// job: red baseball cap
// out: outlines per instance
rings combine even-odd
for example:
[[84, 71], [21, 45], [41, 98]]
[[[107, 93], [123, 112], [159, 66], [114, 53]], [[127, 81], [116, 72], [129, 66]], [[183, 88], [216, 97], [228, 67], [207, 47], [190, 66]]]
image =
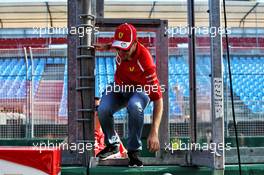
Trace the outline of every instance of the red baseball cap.
[[119, 25], [115, 31], [114, 42], [113, 40], [112, 47], [118, 48], [123, 50], [127, 50], [131, 47], [133, 42], [136, 40], [137, 36], [136, 30], [134, 26], [130, 24], [126, 23]]

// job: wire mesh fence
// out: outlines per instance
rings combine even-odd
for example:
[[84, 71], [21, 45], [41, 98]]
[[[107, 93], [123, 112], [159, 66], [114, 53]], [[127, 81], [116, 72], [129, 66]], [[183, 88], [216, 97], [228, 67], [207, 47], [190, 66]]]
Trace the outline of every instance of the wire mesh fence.
[[[34, 94], [32, 98], [32, 120], [34, 124], [34, 136], [39, 137], [50, 138], [65, 137], [67, 133], [67, 70], [66, 49], [45, 49], [32, 48], [31, 53], [34, 67], [34, 71], [32, 71], [32, 88], [31, 92]], [[42, 55], [42, 57], [39, 56]]]
[[[66, 137], [67, 132], [67, 61], [65, 49], [50, 49], [44, 48], [27, 50], [27, 58], [24, 49], [4, 49], [0, 50], [0, 81], [1, 85], [0, 90], [0, 138], [23, 138], [27, 137], [48, 138]], [[235, 99], [234, 103], [239, 135], [241, 137], [260, 136], [264, 135], [264, 85], [263, 81], [264, 73], [264, 57], [262, 53], [263, 48], [256, 49], [255, 55], [238, 52], [242, 48], [231, 48], [231, 64], [234, 94]], [[189, 98], [189, 82], [188, 61], [186, 48], [169, 48], [170, 55], [169, 60], [169, 130], [171, 138], [180, 137], [189, 137], [190, 133]], [[198, 133], [203, 139], [210, 131], [211, 113], [210, 70], [210, 58], [208, 54], [208, 48], [200, 48], [197, 53], [197, 101]], [[96, 83], [97, 89], [96, 96], [100, 96], [106, 85], [113, 81], [115, 66], [114, 53], [101, 52], [97, 53], [96, 66]], [[225, 116], [225, 136], [230, 137], [234, 136], [234, 128], [232, 120], [232, 112], [231, 107], [229, 78], [227, 72], [227, 62], [225, 57], [224, 62], [225, 68], [224, 72]], [[120, 136], [127, 136], [127, 113], [123, 111], [116, 114], [116, 128]], [[152, 104], [145, 111], [145, 124], [151, 123], [152, 117]]]
[[[190, 137], [190, 107], [189, 100], [190, 96], [189, 91], [189, 70], [188, 49], [185, 45], [184, 47], [174, 48], [169, 48], [169, 75], [169, 107], [170, 115], [169, 113], [170, 121], [170, 138]], [[210, 73], [210, 62], [209, 55], [205, 56], [204, 53], [207, 48], [198, 48], [197, 56], [196, 61], [196, 83], [197, 113], [197, 133], [198, 139], [203, 139], [206, 135], [207, 132], [211, 132], [210, 126], [211, 120], [211, 113], [210, 115], [211, 107], [211, 83], [209, 75]]]
[[67, 61], [65, 53], [65, 49], [48, 49], [44, 48], [38, 49], [6, 49], [0, 50], [1, 55], [0, 62], [0, 79], [1, 83], [0, 98], [0, 122], [1, 130], [0, 138], [64, 138], [67, 134]]
[[23, 49], [4, 49], [0, 51], [1, 55], [0, 62], [0, 85], [1, 83], [0, 92], [0, 138], [15, 138], [24, 136], [26, 131], [25, 125], [27, 122], [27, 117], [29, 110], [28, 106], [26, 105], [28, 101], [28, 92], [26, 87], [30, 84], [27, 80], [27, 72], [28, 68], [26, 65], [26, 60], [23, 55], [24, 52]]
[[[247, 137], [264, 136], [263, 130], [264, 126], [264, 105], [263, 107], [264, 95], [263, 85], [264, 79], [263, 80], [264, 74], [263, 70], [264, 66], [264, 61], [263, 52], [264, 48], [258, 48], [237, 47], [233, 48], [230, 48], [231, 55], [231, 68], [232, 82], [234, 101], [234, 105], [236, 121], [238, 132], [239, 138]], [[224, 76], [225, 87], [224, 85], [225, 99], [225, 120], [226, 124], [225, 128], [226, 132], [226, 137], [232, 137], [235, 135], [234, 130], [234, 123], [232, 117], [232, 107], [230, 91], [230, 78], [228, 74], [227, 59], [226, 57], [224, 60], [225, 69]]]
[[[231, 47], [231, 69], [233, 84], [232, 84], [234, 96], [234, 105], [239, 135], [241, 137], [264, 136], [263, 130], [264, 126], [264, 108], [263, 104], [264, 98], [264, 82], [263, 84], [264, 78], [264, 63], [263, 48], [251, 48], [250, 52], [243, 52], [250, 48]], [[182, 48], [169, 48], [170, 55], [169, 58], [169, 82], [170, 136], [171, 138], [178, 137], [189, 137], [188, 127], [189, 129], [189, 80], [188, 59], [187, 52], [188, 48], [184, 47]], [[197, 47], [196, 64], [196, 81], [197, 85], [196, 89], [197, 93], [197, 131], [198, 141], [206, 139], [211, 133], [211, 80], [210, 76], [211, 72], [210, 55], [207, 53], [210, 52], [209, 47]], [[234, 137], [234, 128], [232, 114], [229, 79], [226, 58], [224, 55], [224, 82], [225, 136], [230, 137]]]

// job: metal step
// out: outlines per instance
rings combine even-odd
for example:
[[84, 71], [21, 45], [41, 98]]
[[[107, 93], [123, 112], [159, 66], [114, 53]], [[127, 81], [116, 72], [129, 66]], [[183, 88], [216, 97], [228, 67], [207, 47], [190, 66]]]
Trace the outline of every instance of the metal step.
[[76, 47], [79, 49], [86, 49], [84, 48], [89, 49], [94, 49], [94, 46], [84, 45], [80, 45]]
[[82, 79], [95, 80], [95, 76], [78, 76], [77, 79]]
[[85, 90], [91, 90], [96, 88], [94, 87], [76, 87], [77, 92], [78, 91]]
[[92, 119], [84, 118], [79, 118], [77, 119], [76, 120], [76, 121], [81, 122], [85, 121], [88, 122], [92, 121]]
[[78, 112], [94, 112], [94, 109], [92, 108], [88, 109], [77, 109]]
[[79, 59], [92, 59], [96, 57], [92, 55], [91, 55], [77, 55], [76, 58]]

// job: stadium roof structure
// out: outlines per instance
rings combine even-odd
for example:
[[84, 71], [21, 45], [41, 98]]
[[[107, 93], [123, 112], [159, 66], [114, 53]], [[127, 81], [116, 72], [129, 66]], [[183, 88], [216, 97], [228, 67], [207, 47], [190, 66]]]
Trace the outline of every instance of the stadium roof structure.
[[[14, 0], [8, 0], [4, 2], [0, 2], [0, 28], [21, 28], [44, 27], [67, 27], [67, 0], [26, 0], [22, 1]], [[105, 14], [105, 18], [124, 18], [152, 18], [169, 19], [169, 26], [187, 26], [187, 0], [180, 0], [168, 1], [160, 0], [152, 1], [128, 0], [124, 1], [118, 0], [105, 0], [104, 8]], [[227, 15], [229, 27], [264, 27], [264, 0], [254, 1], [236, 1], [232, 1], [227, 1]], [[195, 9], [196, 25], [199, 26], [208, 26], [209, 20], [208, 21], [209, 15], [207, 12], [208, 8], [208, 0], [197, 0]]]

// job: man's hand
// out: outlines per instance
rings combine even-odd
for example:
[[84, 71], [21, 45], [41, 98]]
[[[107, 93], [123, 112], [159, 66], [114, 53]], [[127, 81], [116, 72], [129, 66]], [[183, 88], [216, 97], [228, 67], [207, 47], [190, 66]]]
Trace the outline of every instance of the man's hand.
[[160, 149], [160, 145], [159, 141], [158, 134], [156, 131], [152, 130], [151, 131], [148, 137], [147, 142], [147, 148], [148, 148], [150, 152], [155, 152], [159, 150]]
[[106, 43], [108, 44], [94, 44], [95, 49], [102, 50], [110, 50], [111, 49], [111, 45], [113, 44], [109, 43]]
[[160, 145], [158, 136], [159, 128], [161, 120], [163, 109], [163, 99], [161, 98], [155, 101], [154, 102], [153, 115], [153, 119], [151, 128], [150, 133], [147, 140], [147, 145], [150, 152], [155, 152], [159, 150], [160, 149]]

